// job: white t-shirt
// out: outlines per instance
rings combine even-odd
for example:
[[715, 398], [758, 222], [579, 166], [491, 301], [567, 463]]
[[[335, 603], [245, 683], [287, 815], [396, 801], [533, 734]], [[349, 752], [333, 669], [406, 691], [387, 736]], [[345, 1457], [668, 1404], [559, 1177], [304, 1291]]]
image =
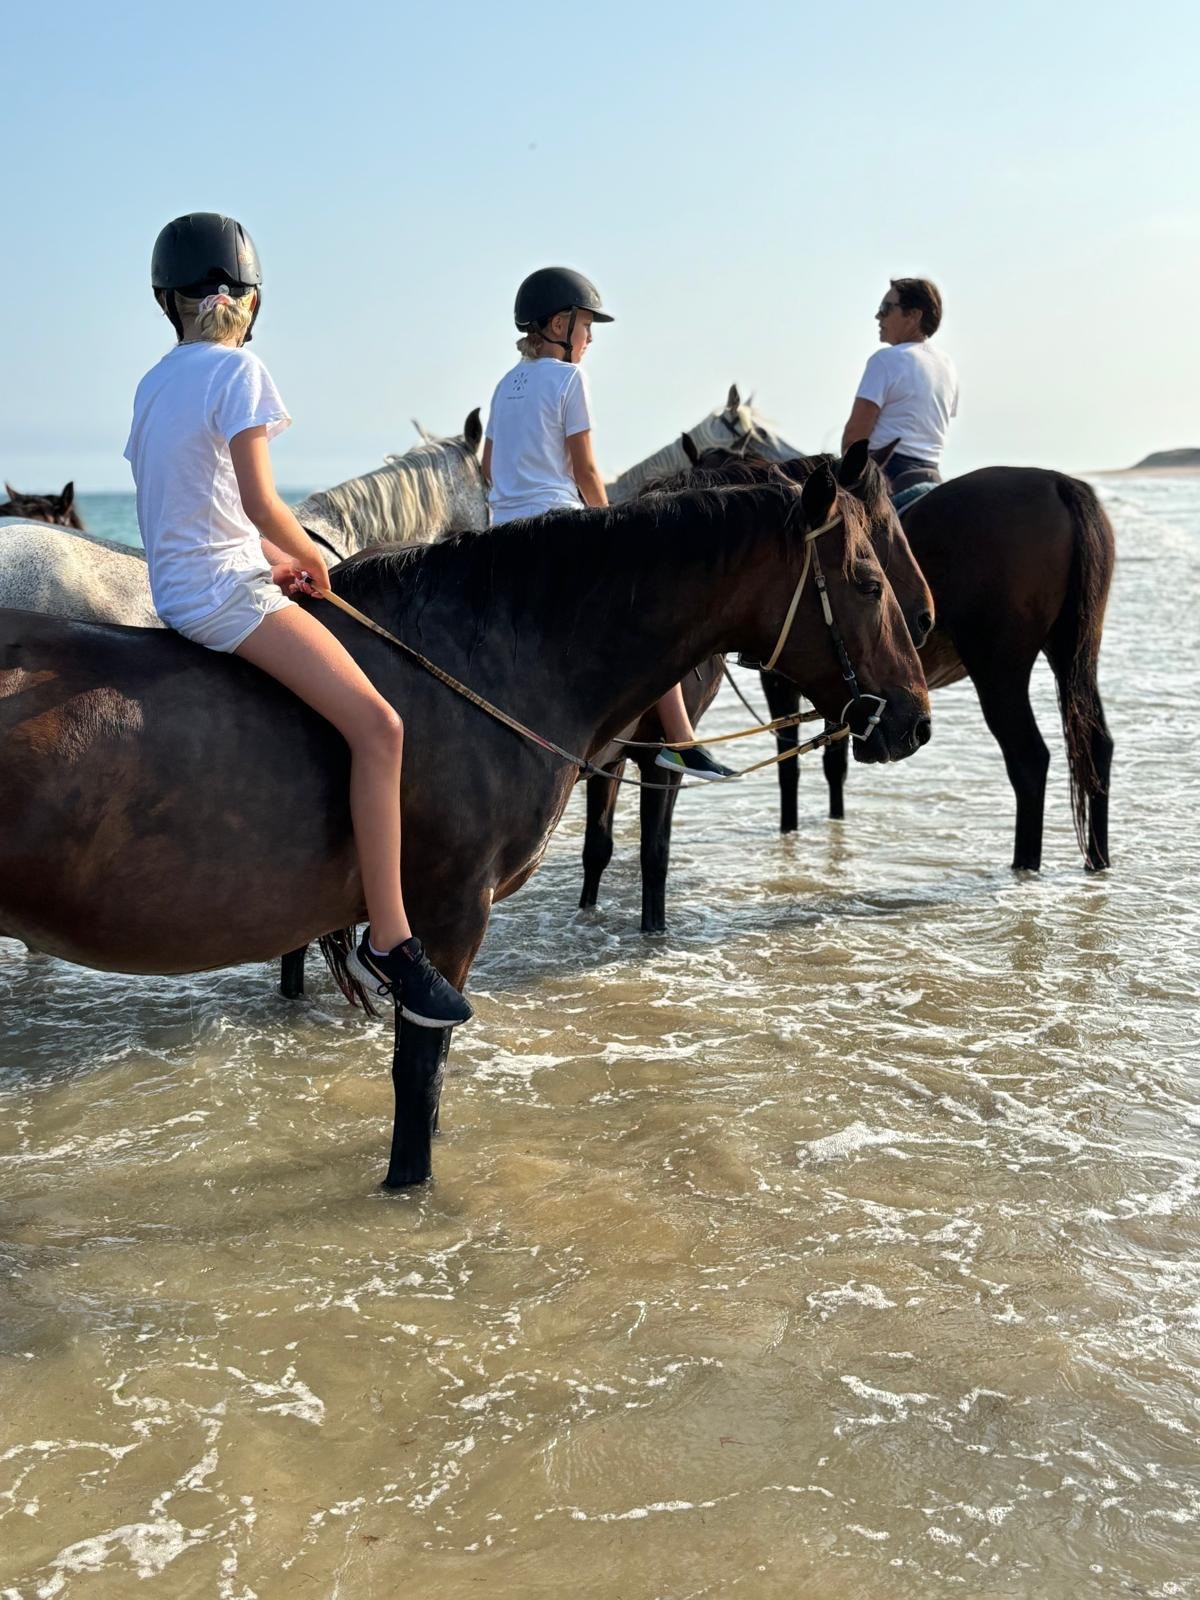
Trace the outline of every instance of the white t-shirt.
[[587, 382], [580, 366], [546, 357], [522, 360], [496, 385], [485, 435], [492, 443], [490, 504], [494, 526], [514, 519], [539, 515], [558, 507], [579, 508], [581, 501], [570, 463], [567, 438], [592, 428]]
[[132, 426], [125, 452], [136, 484], [138, 523], [146, 553], [155, 611], [168, 624], [179, 628], [203, 619], [221, 606], [247, 574], [270, 571], [259, 535], [243, 509], [228, 444], [240, 432], [262, 424], [271, 438], [292, 421], [262, 360], [247, 350], [209, 342], [180, 343], [141, 379], [135, 395]]
[[880, 413], [869, 440], [870, 448], [879, 448], [898, 438], [898, 452], [935, 465], [941, 455], [950, 418], [958, 413], [958, 377], [951, 359], [925, 340], [880, 348], [869, 358], [856, 395], [880, 406]]

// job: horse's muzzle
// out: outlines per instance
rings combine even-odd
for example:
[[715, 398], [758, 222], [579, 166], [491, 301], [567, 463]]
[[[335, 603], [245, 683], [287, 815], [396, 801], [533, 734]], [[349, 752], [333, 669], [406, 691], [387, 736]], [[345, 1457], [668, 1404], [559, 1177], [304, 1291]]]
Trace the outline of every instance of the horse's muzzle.
[[[932, 731], [930, 716], [914, 698], [908, 695], [902, 695], [888, 701], [865, 737], [855, 736], [853, 740], [855, 758], [861, 762], [875, 763], [906, 759], [930, 741]], [[863, 696], [864, 701], [874, 697]]]

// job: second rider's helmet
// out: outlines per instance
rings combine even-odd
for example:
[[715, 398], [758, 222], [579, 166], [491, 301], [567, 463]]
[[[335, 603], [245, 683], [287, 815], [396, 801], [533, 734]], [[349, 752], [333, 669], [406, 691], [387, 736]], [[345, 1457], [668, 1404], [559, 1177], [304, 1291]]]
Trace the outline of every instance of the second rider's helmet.
[[589, 279], [579, 272], [564, 267], [548, 267], [534, 272], [523, 281], [517, 293], [514, 311], [515, 326], [521, 331], [538, 330], [556, 314], [563, 311], [586, 310], [592, 313], [594, 322], [611, 322], [615, 319], [603, 309], [599, 291]]
[[196, 300], [222, 287], [237, 299], [254, 289], [259, 296], [245, 341], [249, 343], [261, 303], [262, 274], [257, 250], [247, 230], [237, 220], [221, 214], [202, 212], [183, 215], [165, 225], [154, 244], [151, 269], [152, 288], [162, 292], [164, 309], [181, 338], [182, 327], [175, 301], [176, 291]]

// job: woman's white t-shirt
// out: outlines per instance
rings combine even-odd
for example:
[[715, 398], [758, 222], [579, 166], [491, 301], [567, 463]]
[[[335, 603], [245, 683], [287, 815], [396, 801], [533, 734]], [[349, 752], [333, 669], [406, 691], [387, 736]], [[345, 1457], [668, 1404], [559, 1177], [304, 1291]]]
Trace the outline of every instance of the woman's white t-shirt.
[[898, 439], [898, 452], [936, 465], [943, 451], [949, 420], [958, 413], [958, 377], [952, 360], [925, 340], [880, 348], [869, 358], [856, 395], [880, 406], [880, 413], [869, 439], [871, 449], [880, 448]]
[[262, 360], [245, 349], [207, 342], [177, 344], [140, 382], [135, 395], [132, 428], [124, 453], [131, 466], [137, 493], [137, 512], [155, 609], [165, 623], [180, 628], [203, 619], [220, 607], [248, 574], [270, 572], [259, 535], [243, 509], [228, 442], [245, 429], [263, 425], [271, 438], [292, 421]]
[[496, 385], [485, 435], [492, 443], [490, 504], [493, 526], [515, 519], [539, 515], [558, 507], [579, 508], [581, 500], [571, 467], [567, 438], [592, 428], [587, 382], [580, 366], [549, 358], [523, 359]]

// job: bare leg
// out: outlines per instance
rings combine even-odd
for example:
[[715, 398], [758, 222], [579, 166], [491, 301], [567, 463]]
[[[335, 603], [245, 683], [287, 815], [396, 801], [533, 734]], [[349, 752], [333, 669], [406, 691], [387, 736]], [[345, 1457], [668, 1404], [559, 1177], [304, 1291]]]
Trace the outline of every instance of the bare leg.
[[397, 712], [382, 698], [342, 645], [316, 620], [296, 605], [269, 614], [235, 652], [279, 681], [335, 726], [346, 740], [351, 752], [350, 806], [373, 943], [384, 952], [412, 936], [401, 892], [400, 869], [401, 818], [400, 789], [404, 728]]
[[684, 700], [682, 685], [677, 684], [660, 698], [656, 708], [668, 743], [682, 743], [694, 740], [696, 736]]

